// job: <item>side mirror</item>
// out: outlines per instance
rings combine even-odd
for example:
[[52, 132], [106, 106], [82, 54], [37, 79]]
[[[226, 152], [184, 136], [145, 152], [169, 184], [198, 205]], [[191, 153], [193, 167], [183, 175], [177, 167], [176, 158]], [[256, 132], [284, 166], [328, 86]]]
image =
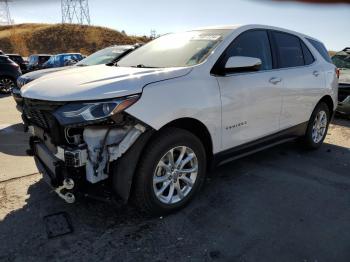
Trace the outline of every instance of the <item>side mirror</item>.
[[225, 65], [225, 71], [228, 72], [241, 72], [258, 71], [260, 68], [262, 63], [261, 59], [252, 57], [236, 56], [234, 56], [229, 58]]
[[71, 60], [67, 60], [64, 62], [64, 66], [69, 66], [73, 65], [77, 63], [77, 61], [73, 60], [69, 59]]

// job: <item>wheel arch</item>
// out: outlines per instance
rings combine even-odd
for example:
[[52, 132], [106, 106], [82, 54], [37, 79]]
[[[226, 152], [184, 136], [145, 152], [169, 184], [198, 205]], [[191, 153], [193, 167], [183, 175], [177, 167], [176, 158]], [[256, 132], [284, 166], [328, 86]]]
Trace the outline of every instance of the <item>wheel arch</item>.
[[331, 96], [330, 95], [327, 95], [323, 96], [320, 100], [318, 104], [322, 102], [326, 103], [327, 107], [328, 106], [330, 114], [331, 114], [331, 118], [333, 117], [335, 109], [335, 104]]
[[179, 128], [187, 131], [198, 137], [203, 144], [206, 152], [207, 162], [207, 167], [211, 169], [213, 161], [213, 145], [211, 136], [208, 129], [203, 123], [196, 119], [190, 118], [180, 118], [167, 123], [158, 130], [151, 129], [141, 136], [129, 150], [122, 157], [112, 164], [112, 184], [115, 192], [126, 202], [133, 193], [137, 171], [140, 158], [144, 150], [152, 139], [165, 129], [170, 128]]
[[190, 132], [191, 133], [200, 139], [205, 149], [207, 158], [207, 167], [211, 167], [212, 162], [213, 158], [213, 143], [212, 138], [208, 129], [202, 122], [196, 119], [192, 118], [181, 118], [172, 121], [163, 126], [159, 131], [164, 130], [162, 129], [171, 127], [183, 129]]

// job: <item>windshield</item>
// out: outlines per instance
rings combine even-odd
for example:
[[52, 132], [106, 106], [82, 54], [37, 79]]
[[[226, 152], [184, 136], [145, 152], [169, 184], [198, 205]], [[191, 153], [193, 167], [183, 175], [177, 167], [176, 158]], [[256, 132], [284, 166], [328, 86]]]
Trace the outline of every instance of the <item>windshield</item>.
[[217, 29], [215, 30], [202, 30], [171, 34], [163, 36], [154, 40], [121, 59], [118, 63], [119, 66], [126, 67], [154, 67], [158, 68], [175, 67], [186, 67], [195, 65], [201, 63], [208, 57], [211, 52], [231, 30], [221, 30]]
[[89, 66], [103, 64], [107, 64], [112, 62], [117, 59], [122, 55], [128, 50], [131, 48], [119, 47], [109, 47], [104, 49], [103, 49], [94, 53], [77, 63], [76, 66]]
[[334, 63], [337, 67], [337, 68], [341, 68], [350, 69], [350, 54], [345, 52], [341, 52], [332, 57], [333, 64]]

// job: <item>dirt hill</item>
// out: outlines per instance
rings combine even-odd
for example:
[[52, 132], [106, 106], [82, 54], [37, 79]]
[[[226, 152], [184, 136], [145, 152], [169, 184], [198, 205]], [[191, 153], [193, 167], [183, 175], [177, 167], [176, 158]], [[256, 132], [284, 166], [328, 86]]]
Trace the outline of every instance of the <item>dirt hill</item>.
[[47, 53], [52, 54], [66, 52], [80, 52], [83, 54], [88, 55], [98, 50], [111, 45], [118, 44], [130, 44], [144, 42], [150, 40], [146, 37], [129, 36], [124, 33], [111, 29], [102, 27], [65, 24], [19, 24], [12, 26], [0, 26], [0, 49], [7, 53], [18, 53], [23, 56], [27, 56], [34, 53]]

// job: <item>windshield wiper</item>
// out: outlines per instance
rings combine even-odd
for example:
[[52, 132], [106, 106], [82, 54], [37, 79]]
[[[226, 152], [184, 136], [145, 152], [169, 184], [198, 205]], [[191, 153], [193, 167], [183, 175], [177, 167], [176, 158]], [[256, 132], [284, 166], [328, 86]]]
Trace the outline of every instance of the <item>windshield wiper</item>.
[[143, 64], [139, 64], [135, 66], [131, 66], [131, 67], [138, 68], [159, 68], [157, 67], [147, 66]]

